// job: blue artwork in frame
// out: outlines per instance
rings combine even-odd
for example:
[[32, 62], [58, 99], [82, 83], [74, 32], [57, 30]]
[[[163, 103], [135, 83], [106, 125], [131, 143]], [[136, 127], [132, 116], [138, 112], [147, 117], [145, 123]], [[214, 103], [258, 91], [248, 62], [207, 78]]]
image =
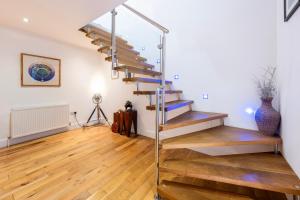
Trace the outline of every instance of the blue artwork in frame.
[[34, 63], [29, 67], [28, 72], [29, 74], [34, 80], [42, 82], [46, 82], [52, 80], [54, 78], [55, 74], [55, 69], [47, 64], [41, 63]]
[[21, 56], [21, 86], [24, 87], [60, 87], [61, 85], [61, 60], [59, 59], [48, 57], [29, 54], [22, 53]]

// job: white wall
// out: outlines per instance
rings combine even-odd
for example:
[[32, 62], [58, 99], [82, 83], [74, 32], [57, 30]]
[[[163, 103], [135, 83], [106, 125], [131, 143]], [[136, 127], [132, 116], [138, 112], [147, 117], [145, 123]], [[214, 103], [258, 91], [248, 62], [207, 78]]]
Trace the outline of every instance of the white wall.
[[[175, 88], [184, 90], [184, 99], [191, 99], [195, 101], [194, 110], [212, 111], [228, 113], [230, 117], [226, 120], [226, 124], [248, 128], [256, 128], [253, 115], [245, 114], [244, 109], [249, 106], [255, 108], [259, 107], [260, 101], [257, 96], [253, 76], [261, 72], [260, 68], [270, 65], [276, 65], [276, 5], [273, 0], [225, 0], [189, 0], [182, 5], [182, 1], [167, 0], [163, 1], [156, 0], [146, 1], [130, 0], [128, 3], [146, 15], [166, 26], [171, 30], [167, 37], [167, 76], [171, 80], [174, 74], [180, 74], [180, 79], [174, 82]], [[132, 95], [132, 91], [136, 88], [131, 84], [124, 84], [120, 79], [115, 81], [110, 80], [110, 64], [103, 61], [104, 59], [97, 52], [66, 45], [25, 33], [4, 28], [1, 28], [0, 47], [0, 69], [1, 77], [0, 82], [2, 86], [0, 90], [2, 98], [0, 105], [1, 112], [0, 125], [0, 138], [7, 137], [9, 130], [9, 112], [11, 107], [36, 104], [51, 104], [59, 102], [70, 103], [72, 112], [77, 110], [81, 121], [86, 120], [92, 108], [90, 98], [94, 92], [91, 85], [98, 82], [100, 90], [104, 97], [103, 108], [112, 120], [112, 113], [123, 106], [126, 99], [133, 101], [139, 112], [139, 122], [140, 132], [146, 135], [153, 133], [153, 112], [145, 111], [145, 106], [148, 102], [146, 97]], [[21, 88], [19, 73], [20, 68], [19, 55], [22, 52], [62, 58], [62, 88]], [[209, 100], [202, 100], [202, 93], [209, 93]], [[145, 41], [149, 41], [148, 32], [143, 35]], [[132, 27], [133, 32], [130, 37], [134, 36], [136, 27]], [[118, 17], [119, 27], [122, 20]], [[155, 87], [142, 85], [142, 87]]]
[[[180, 79], [174, 82], [175, 88], [184, 90], [184, 99], [190, 99], [195, 101], [194, 108], [196, 110], [222, 112], [230, 114], [226, 124], [245, 128], [256, 129], [256, 125], [254, 121], [254, 116], [246, 114], [244, 110], [248, 107], [255, 109], [260, 106], [260, 101], [258, 97], [254, 82], [254, 75], [259, 75], [263, 72], [261, 69], [268, 66], [275, 66], [276, 62], [276, 2], [273, 0], [213, 0], [188, 0], [183, 2], [179, 0], [152, 0], [148, 1], [130, 0], [127, 3], [149, 17], [155, 20], [170, 29], [170, 33], [167, 36], [167, 78], [172, 79], [174, 74], [179, 74]], [[127, 18], [117, 18], [118, 26], [117, 30], [122, 30], [121, 26], [126, 26], [128, 31], [131, 23], [126, 23]], [[138, 31], [132, 26], [132, 33], [127, 35], [132, 40], [141, 34], [140, 26]], [[210, 100], [203, 100], [202, 94], [208, 93]], [[150, 32], [148, 32], [141, 35], [146, 35]]]
[[[91, 50], [63, 44], [27, 33], [3, 27], [0, 27], [0, 90], [1, 97], [0, 102], [0, 142], [8, 137], [9, 133], [9, 123], [10, 109], [17, 106], [40, 105], [62, 103], [68, 103], [71, 107], [71, 111], [78, 111], [79, 121], [85, 122], [93, 108], [91, 100], [92, 95], [96, 92], [101, 92], [104, 98], [103, 104], [103, 108], [111, 121], [112, 119], [112, 113], [123, 107], [126, 100], [131, 100], [137, 107], [139, 111], [139, 130], [145, 134], [152, 130], [152, 126], [153, 113], [145, 110], [147, 99], [141, 96], [138, 97], [131, 94], [135, 87], [131, 84], [125, 84], [120, 80], [111, 80], [110, 75], [111, 64], [104, 61], [104, 57], [99, 54], [96, 50]], [[20, 85], [20, 53], [22, 52], [52, 57], [62, 59], [62, 86], [59, 88], [22, 88]], [[124, 74], [120, 74], [121, 79]], [[87, 38], [86, 43], [90, 42]]]
[[300, 138], [299, 121], [300, 123], [300, 106], [299, 102], [300, 96], [300, 88], [299, 90], [300, 81], [299, 77], [300, 73], [300, 58], [299, 54], [300, 50], [300, 8], [289, 21], [285, 23], [283, 21], [283, 4], [281, 0], [277, 0], [278, 6], [277, 26], [278, 36], [278, 61], [280, 85], [280, 97], [281, 105], [282, 125], [283, 151], [286, 158], [296, 172], [300, 177], [300, 158], [299, 154]]

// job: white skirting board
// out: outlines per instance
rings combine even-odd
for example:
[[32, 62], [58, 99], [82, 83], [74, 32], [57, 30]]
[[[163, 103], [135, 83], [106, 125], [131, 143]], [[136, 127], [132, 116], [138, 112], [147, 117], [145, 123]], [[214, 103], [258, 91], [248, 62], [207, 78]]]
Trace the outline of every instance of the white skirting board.
[[7, 147], [8, 141], [8, 139], [4, 138], [6, 139], [0, 139], [0, 148], [2, 148]]
[[52, 130], [39, 133], [26, 136], [22, 137], [15, 138], [9, 139], [8, 144], [9, 145], [13, 145], [21, 143], [28, 141], [30, 141], [45, 137], [53, 135], [64, 132], [69, 130], [69, 128], [67, 127], [63, 128], [61, 128]]
[[147, 130], [148, 131], [138, 132], [139, 136], [140, 135], [153, 139], [155, 139], [155, 131]]
[[[74, 123], [67, 127], [56, 129], [39, 133], [26, 136], [22, 137], [14, 138], [10, 139], [4, 138], [6, 139], [0, 139], [0, 148], [4, 148], [10, 146], [8, 145], [13, 145], [25, 142], [34, 140], [45, 137], [61, 133], [67, 131], [73, 130], [76, 129], [81, 128], [81, 127]], [[92, 126], [97, 124], [99, 122], [96, 120], [91, 120], [91, 121], [88, 126]], [[101, 123], [106, 124], [106, 121], [101, 121]], [[80, 122], [80, 124], [84, 124], [84, 122]]]

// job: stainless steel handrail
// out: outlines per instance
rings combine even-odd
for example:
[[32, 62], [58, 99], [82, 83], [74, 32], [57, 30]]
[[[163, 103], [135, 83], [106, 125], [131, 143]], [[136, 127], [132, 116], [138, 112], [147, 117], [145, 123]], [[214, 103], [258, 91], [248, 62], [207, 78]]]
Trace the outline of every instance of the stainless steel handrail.
[[[160, 66], [161, 78], [161, 82], [160, 86], [156, 91], [156, 107], [155, 130], [155, 157], [156, 169], [155, 173], [156, 177], [156, 188], [158, 188], [160, 180], [159, 167], [160, 153], [159, 148], [160, 140], [159, 136], [160, 130], [160, 124], [166, 124], [165, 99], [165, 94], [166, 82], [165, 77], [166, 55], [166, 34], [169, 33], [169, 30], [144, 15], [126, 4], [121, 4], [126, 8], [140, 17], [146, 21], [159, 29], [163, 32], [161, 39], [161, 42], [159, 46], [161, 58]], [[112, 46], [111, 50], [112, 62], [112, 69], [118, 65], [117, 55], [116, 34], [116, 17], [117, 13], [114, 8], [112, 12], [112, 32], [111, 36]], [[157, 190], [154, 199], [159, 200], [160, 198]], [[160, 108], [161, 110], [161, 122], [160, 119]], [[128, 72], [126, 72], [126, 77], [128, 76]]]
[[118, 64], [117, 61], [117, 52], [116, 35], [116, 17], [117, 13], [115, 9], [114, 8], [111, 12], [112, 16], [111, 33], [111, 49], [112, 65], [112, 70], [115, 70], [115, 66], [116, 68]]
[[161, 57], [161, 100], [162, 98], [161, 104], [162, 118], [161, 123], [164, 124], [166, 123], [166, 119], [165, 104], [165, 92], [166, 84], [165, 75], [166, 57], [166, 35], [164, 32], [162, 37]]
[[122, 5], [129, 10], [145, 20], [146, 21], [159, 29], [165, 33], [169, 33], [169, 30], [153, 20], [147, 17], [138, 11], [124, 3]]
[[[160, 129], [159, 131], [160, 123], [160, 102], [161, 88], [157, 88], [156, 93], [156, 110], [155, 127], [155, 164], [156, 168], [155, 169], [155, 173], [156, 189], [158, 188], [160, 181], [159, 170], [160, 162], [159, 164], [160, 157], [159, 146], [160, 140], [159, 135]], [[159, 200], [160, 198], [158, 193], [157, 190], [154, 198], [156, 199], [154, 200]]]

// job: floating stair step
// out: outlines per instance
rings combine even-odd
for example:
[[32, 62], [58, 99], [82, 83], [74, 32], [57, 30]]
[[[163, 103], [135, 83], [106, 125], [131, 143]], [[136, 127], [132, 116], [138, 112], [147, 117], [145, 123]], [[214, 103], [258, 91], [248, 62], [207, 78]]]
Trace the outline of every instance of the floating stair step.
[[281, 138], [277, 137], [265, 136], [261, 132], [238, 128], [225, 126], [220, 126], [222, 127], [218, 127], [197, 132], [168, 139], [163, 141], [162, 146], [165, 149], [175, 149], [190, 148], [213, 147], [229, 146], [240, 145], [260, 145], [258, 144], [267, 145], [272, 145], [281, 144], [282, 142]]
[[[140, 56], [126, 53], [122, 53], [118, 52], [117, 54], [117, 58], [120, 60], [125, 60], [137, 62], [146, 62], [147, 60], [147, 59]], [[107, 60], [111, 61], [111, 55], [110, 55], [105, 59], [109, 59]]]
[[[129, 49], [118, 47], [117, 46], [117, 51], [120, 53], [125, 53], [135, 56], [140, 55], [140, 53], [139, 52], [134, 50], [135, 49]], [[98, 52], [108, 54], [106, 55], [110, 55], [111, 51], [111, 46], [107, 45], [109, 46], [103, 46], [98, 49]]]
[[[111, 39], [110, 37], [106, 37], [99, 35], [98, 36], [96, 39], [92, 40], [92, 43], [95, 44], [99, 44], [104, 41], [107, 42], [109, 42], [111, 45]], [[131, 49], [135, 48], [131, 45], [129, 45], [127, 41], [117, 39], [117, 40], [116, 44], [118, 45], [119, 44], [121, 46], [128, 47], [126, 48]]]
[[246, 187], [223, 183], [212, 181], [198, 179], [183, 177], [176, 176], [169, 173], [160, 173], [162, 182], [166, 182], [165, 181], [173, 183], [177, 183], [185, 185], [190, 185], [198, 187], [201, 189], [205, 189], [211, 191], [217, 191], [223, 193], [228, 193], [232, 194], [245, 196], [256, 200], [287, 200], [286, 194], [282, 193], [264, 190], [253, 188]]
[[[142, 65], [143, 64], [149, 65], [147, 63], [145, 63], [147, 59], [139, 56], [133, 55], [126, 55], [118, 53], [117, 56], [118, 59], [121, 64], [122, 62], [120, 61], [127, 62], [125, 61], [130, 62], [137, 62], [139, 65], [141, 61]], [[112, 57], [110, 55], [104, 59], [107, 61], [111, 61]], [[149, 64], [150, 67], [148, 68], [152, 68], [155, 66], [150, 66]]]
[[[165, 109], [166, 112], [180, 108], [186, 106], [193, 104], [193, 101], [191, 100], [175, 100], [177, 101], [166, 102]], [[147, 110], [154, 110], [156, 109], [156, 105], [151, 105], [146, 107]], [[161, 111], [161, 108], [160, 109]]]
[[[102, 46], [100, 45], [109, 46], [111, 45], [111, 41], [110, 39], [108, 40], [103, 38], [100, 38], [93, 40], [91, 43], [97, 46]], [[133, 46], [129, 45], [125, 43], [118, 43], [116, 44], [117, 48], [129, 49], [133, 49]]]
[[158, 192], [163, 199], [174, 200], [227, 200], [255, 200], [251, 198], [243, 195], [242, 195], [226, 192], [219, 191], [208, 189], [203, 188], [196, 186], [185, 184], [173, 182], [165, 181], [164, 180], [158, 188]]
[[[156, 93], [156, 91], [134, 91], [134, 94], [137, 95], [155, 95]], [[165, 94], [181, 94], [184, 92], [181, 90], [167, 90], [166, 89]]]
[[[91, 24], [87, 25], [80, 29], [79, 30], [87, 34], [86, 36], [92, 39], [96, 39], [100, 36], [99, 35], [102, 37], [106, 37], [104, 38], [110, 39], [111, 37], [111, 33], [96, 26]], [[123, 42], [126, 43], [128, 42], [122, 38], [118, 36], [116, 36], [117, 41]]]
[[[111, 34], [108, 32], [97, 27], [93, 25], [86, 25], [86, 26], [80, 29], [79, 30], [85, 33], [86, 33], [86, 37], [92, 38], [93, 40], [91, 43], [98, 46], [106, 47], [110, 48], [111, 44]], [[120, 37], [117, 36], [116, 38], [117, 44], [117, 49], [128, 50], [134, 49], [133, 48], [133, 46], [128, 44], [128, 42]]]
[[[87, 37], [94, 40], [101, 38], [109, 41], [111, 37], [111, 34], [102, 30], [98, 29], [100, 30], [93, 30], [86, 33], [86, 37]], [[119, 37], [116, 37], [116, 39], [117, 43], [121, 43], [128, 44], [128, 41], [125, 40]]]
[[131, 66], [119, 66], [114, 68], [116, 69], [114, 70], [125, 72], [127, 70], [132, 73], [139, 74], [147, 75], [152, 76], [159, 76], [162, 74], [159, 72], [153, 71], [151, 70], [143, 69]]
[[181, 176], [213, 181], [247, 187], [289, 194], [300, 195], [300, 180], [290, 167], [283, 157], [280, 155], [276, 155], [273, 153], [264, 153], [246, 154], [236, 155], [220, 156], [214, 157], [199, 153], [187, 159], [172, 159], [166, 160], [161, 164], [160, 171], [171, 173]]
[[117, 57], [120, 59], [126, 59], [142, 62], [146, 62], [147, 60], [147, 59], [138, 55], [133, 54], [127, 51], [128, 52], [121, 51], [117, 51]]
[[[154, 68], [154, 66], [146, 63], [147, 59], [143, 57], [139, 56], [139, 52], [133, 50], [133, 46], [129, 44], [128, 43], [128, 42], [120, 37], [116, 36], [117, 45], [116, 43], [118, 54], [118, 58], [119, 62], [128, 65], [132, 65], [145, 68]], [[102, 46], [101, 47], [98, 51], [102, 53], [110, 54], [111, 44], [111, 34], [107, 31], [90, 24], [80, 29], [80, 31], [86, 33], [86, 37], [92, 38], [93, 40], [91, 43], [98, 46]], [[111, 61], [111, 55], [110, 57], [106, 58], [106, 60]]]
[[[118, 56], [118, 62], [125, 65], [131, 66], [131, 65], [142, 68], [147, 69], [152, 69], [156, 66], [147, 63], [136, 60], [134, 59], [136, 58], [129, 58], [129, 57], [127, 58]], [[105, 58], [106, 61], [110, 61], [110, 62], [112, 61], [112, 57], [110, 56]]]
[[167, 121], [166, 124], [162, 125], [161, 126], [161, 131], [163, 131], [176, 128], [187, 126], [200, 123], [218, 119], [222, 119], [229, 116], [227, 114], [215, 113], [206, 112], [194, 111], [190, 111], [185, 113], [184, 113], [174, 118]]
[[[135, 77], [131, 78], [124, 78], [123, 81], [126, 82], [141, 82], [146, 83], [157, 84], [161, 84], [162, 81], [159, 79], [144, 78], [140, 77]], [[166, 84], [172, 84], [172, 81], [165, 81]]]

